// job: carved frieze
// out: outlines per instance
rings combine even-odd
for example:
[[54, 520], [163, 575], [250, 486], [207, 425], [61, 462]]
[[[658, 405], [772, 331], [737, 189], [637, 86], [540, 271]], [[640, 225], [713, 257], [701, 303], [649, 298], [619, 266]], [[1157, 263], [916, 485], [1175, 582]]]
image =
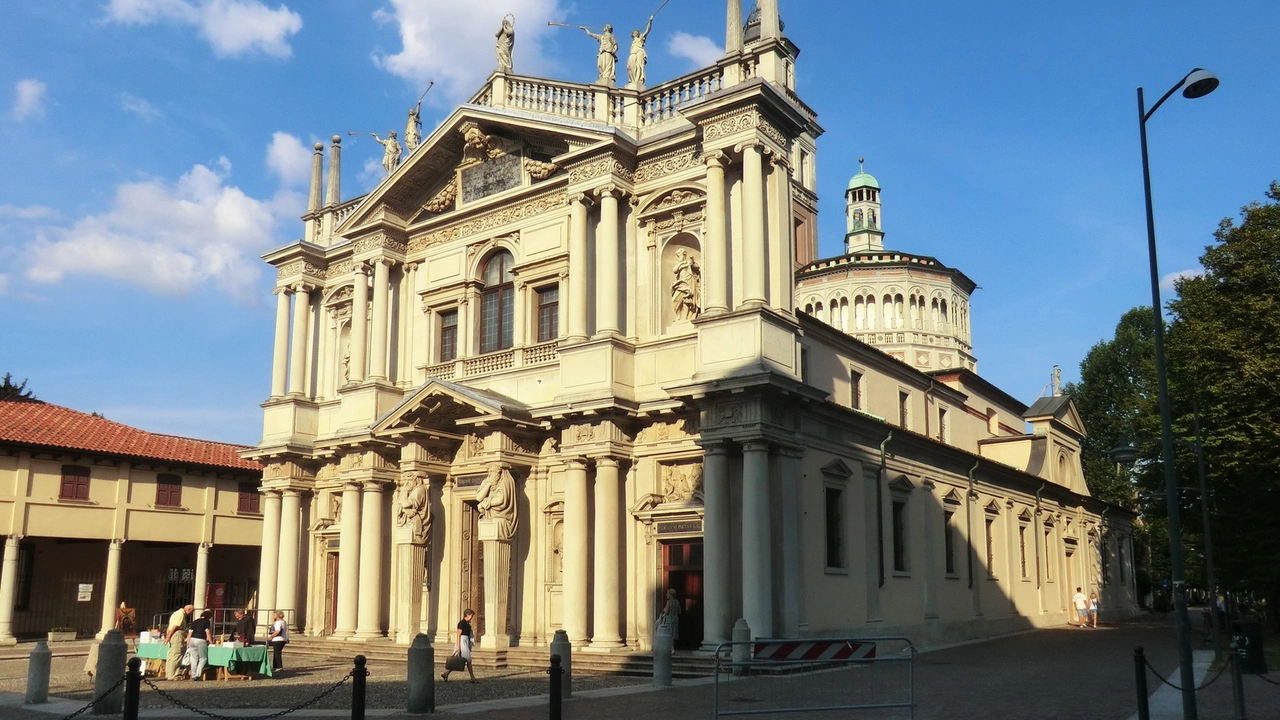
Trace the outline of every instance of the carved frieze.
[[549, 177], [561, 168], [556, 164], [551, 162], [545, 162], [529, 158], [526, 158], [523, 163], [525, 171], [533, 178], [539, 180], [543, 180]]
[[537, 196], [519, 204], [509, 205], [422, 235], [411, 240], [408, 246], [410, 252], [419, 251], [440, 243], [480, 234], [488, 230], [536, 216], [543, 213], [563, 208], [567, 202], [567, 196], [564, 190], [560, 189]]
[[322, 279], [326, 277], [326, 268], [306, 260], [298, 260], [286, 264], [279, 267], [277, 273], [278, 280], [297, 275], [303, 275], [310, 276], [317, 279]]
[[696, 226], [702, 223], [704, 215], [701, 211], [686, 214], [686, 213], [680, 210], [676, 210], [671, 216], [654, 224], [654, 228], [661, 233], [676, 233], [680, 232], [686, 228]]
[[634, 181], [638, 183], [668, 176], [672, 174], [694, 166], [701, 160], [701, 155], [698, 150], [690, 148], [669, 153], [641, 162], [634, 176]]
[[680, 440], [696, 435], [698, 431], [698, 421], [694, 418], [676, 419], [671, 422], [656, 422], [642, 429], [637, 436], [637, 442], [657, 442], [671, 440]]
[[575, 184], [603, 177], [616, 176], [629, 182], [634, 180], [635, 172], [627, 167], [615, 157], [607, 156], [592, 160], [569, 169], [569, 180], [571, 184]]
[[705, 142], [712, 142], [723, 138], [754, 129], [780, 146], [785, 149], [789, 148], [790, 141], [783, 132], [754, 110], [750, 110], [726, 117], [714, 118], [703, 127], [703, 137]]
[[375, 233], [356, 240], [353, 245], [354, 252], [358, 253], [373, 250], [385, 249], [400, 253], [404, 253], [407, 249], [406, 243], [401, 242], [383, 233]]
[[451, 180], [429, 200], [423, 206], [424, 210], [435, 213], [442, 213], [453, 209], [457, 195], [458, 186], [456, 178]]
[[666, 503], [684, 503], [693, 502], [701, 504], [703, 500], [703, 466], [701, 462], [689, 462], [691, 463], [668, 464], [664, 463], [659, 465], [661, 484], [662, 501]]

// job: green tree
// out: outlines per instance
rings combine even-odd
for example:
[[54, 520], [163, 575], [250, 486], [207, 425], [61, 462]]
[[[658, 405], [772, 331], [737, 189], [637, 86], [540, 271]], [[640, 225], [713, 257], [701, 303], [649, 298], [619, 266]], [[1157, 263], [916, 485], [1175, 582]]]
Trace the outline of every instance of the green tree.
[[36, 401], [37, 399], [33, 392], [27, 388], [27, 380], [24, 379], [20, 384], [14, 384], [11, 373], [5, 373], [2, 379], [0, 379], [0, 400], [15, 401]]

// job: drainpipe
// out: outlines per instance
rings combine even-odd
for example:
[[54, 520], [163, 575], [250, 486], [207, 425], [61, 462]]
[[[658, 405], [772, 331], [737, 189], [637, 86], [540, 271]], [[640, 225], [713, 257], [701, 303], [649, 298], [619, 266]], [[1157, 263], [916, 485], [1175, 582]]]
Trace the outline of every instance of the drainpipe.
[[1047, 483], [1042, 482], [1040, 487], [1035, 494], [1036, 503], [1034, 532], [1037, 546], [1042, 550], [1038, 553], [1038, 558], [1042, 558], [1043, 567], [1038, 569], [1036, 581], [1036, 586], [1038, 590], [1042, 588], [1042, 577], [1048, 565], [1047, 548], [1043, 543], [1043, 524], [1039, 519], [1042, 513], [1041, 495]]
[[876, 489], [878, 548], [878, 575], [880, 588], [884, 585], [885, 578], [884, 555], [884, 536], [882, 492], [887, 473], [886, 452], [887, 445], [893, 437], [893, 433], [891, 429], [888, 435], [880, 445], [880, 472]]
[[968, 587], [973, 590], [974, 584], [974, 577], [973, 558], [976, 551], [973, 532], [973, 512], [968, 506], [976, 497], [974, 476], [981, 460], [975, 460], [975, 465], [968, 471], [968, 495], [966, 505], [966, 523], [970, 549], [968, 555]]

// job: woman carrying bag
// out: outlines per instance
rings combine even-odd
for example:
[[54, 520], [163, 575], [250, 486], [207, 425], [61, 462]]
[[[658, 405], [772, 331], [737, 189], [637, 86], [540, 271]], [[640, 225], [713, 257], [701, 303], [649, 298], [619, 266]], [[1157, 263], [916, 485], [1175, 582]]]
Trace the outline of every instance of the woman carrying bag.
[[470, 683], [480, 682], [475, 678], [471, 660], [471, 652], [474, 641], [474, 633], [470, 622], [475, 617], [475, 612], [467, 608], [457, 626], [457, 637], [454, 652], [445, 662], [446, 670], [441, 675], [442, 680], [447, 682], [451, 672], [466, 669], [470, 676]]

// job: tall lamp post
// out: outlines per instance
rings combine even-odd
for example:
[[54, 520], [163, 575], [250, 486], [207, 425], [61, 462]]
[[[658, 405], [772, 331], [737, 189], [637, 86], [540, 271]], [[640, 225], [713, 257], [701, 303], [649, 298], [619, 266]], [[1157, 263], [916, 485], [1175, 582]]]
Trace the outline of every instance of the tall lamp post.
[[1162, 456], [1167, 496], [1172, 580], [1176, 617], [1184, 720], [1198, 720], [1182, 551], [1176, 469], [1174, 465], [1174, 442], [1164, 346], [1164, 331], [1149, 169], [1146, 123], [1154, 113], [1173, 93], [1181, 88], [1184, 97], [1194, 99], [1209, 94], [1219, 85], [1219, 80], [1208, 71], [1196, 68], [1165, 93], [1149, 110], [1145, 109], [1143, 88], [1137, 90], [1149, 254], [1154, 325], [1155, 355], [1161, 423]]

